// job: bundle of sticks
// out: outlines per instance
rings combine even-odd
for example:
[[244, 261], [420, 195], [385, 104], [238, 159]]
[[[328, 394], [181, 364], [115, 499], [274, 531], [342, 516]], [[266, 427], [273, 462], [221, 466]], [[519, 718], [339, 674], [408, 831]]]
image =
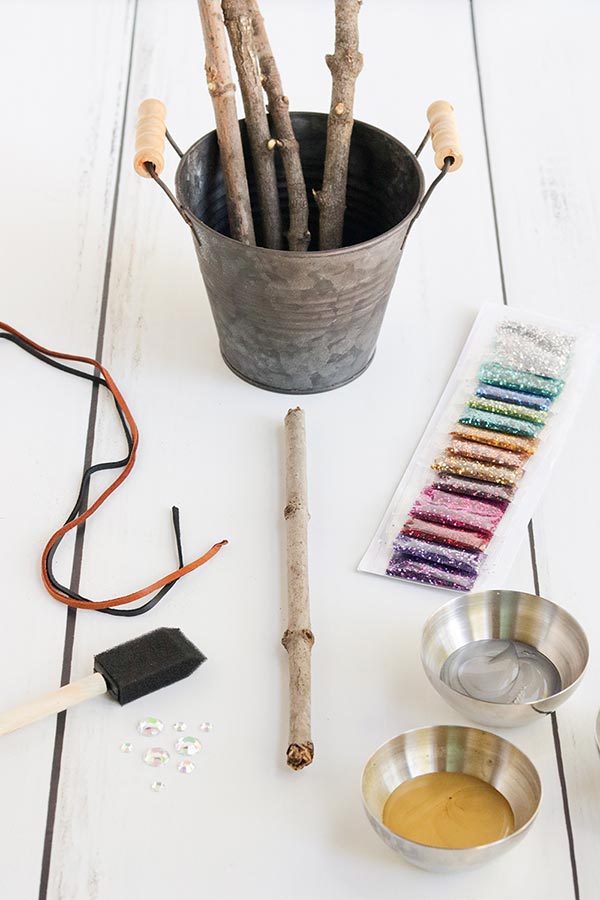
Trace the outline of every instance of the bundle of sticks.
[[[208, 87], [213, 103], [225, 188], [231, 237], [254, 246], [256, 239], [236, 105], [227, 40], [228, 34], [240, 86], [257, 195], [263, 245], [271, 249], [308, 250], [310, 243], [308, 196], [297, 142], [289, 112], [289, 100], [285, 94], [257, 0], [198, 0], [206, 50], [205, 67]], [[335, 0], [335, 50], [325, 58], [332, 75], [332, 94], [327, 130], [327, 140], [323, 182], [319, 189], [309, 185], [319, 210], [319, 250], [342, 247], [348, 161], [352, 128], [355, 82], [362, 68], [362, 56], [358, 48], [358, 14], [362, 0]], [[289, 221], [283, 224], [275, 164], [275, 153], [280, 153], [287, 189]], [[264, 94], [268, 103], [268, 117]]]

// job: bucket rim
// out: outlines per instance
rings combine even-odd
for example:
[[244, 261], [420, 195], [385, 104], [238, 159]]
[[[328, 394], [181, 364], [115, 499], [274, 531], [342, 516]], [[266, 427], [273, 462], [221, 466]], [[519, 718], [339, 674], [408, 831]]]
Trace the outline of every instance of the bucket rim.
[[[346, 254], [374, 246], [408, 226], [418, 210], [425, 191], [425, 177], [421, 166], [415, 154], [404, 144], [394, 136], [377, 126], [355, 119], [354, 123], [382, 135], [401, 147], [412, 160], [415, 166], [419, 180], [419, 189], [415, 203], [403, 219], [391, 228], [366, 241], [328, 250], [293, 251], [282, 249], [275, 249], [245, 244], [212, 228], [196, 216], [182, 199], [180, 185], [184, 165], [189, 154], [202, 142], [216, 134], [216, 129], [208, 132], [190, 145], [181, 158], [175, 173], [175, 188], [177, 197], [189, 217], [194, 223], [207, 231], [232, 244], [265, 254], [273, 254], [287, 258], [311, 258], [316, 255], [321, 258]], [[329, 113], [301, 110], [290, 111], [291, 117], [304, 115], [327, 119]], [[238, 123], [245, 122], [245, 118], [241, 118]]]

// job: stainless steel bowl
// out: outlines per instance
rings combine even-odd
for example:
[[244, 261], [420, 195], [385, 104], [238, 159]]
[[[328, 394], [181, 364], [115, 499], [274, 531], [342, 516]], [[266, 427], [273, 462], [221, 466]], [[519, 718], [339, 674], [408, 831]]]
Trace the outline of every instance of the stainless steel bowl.
[[[433, 726], [406, 732], [386, 742], [368, 760], [362, 775], [362, 797], [367, 817], [378, 836], [393, 850], [415, 865], [429, 870], [442, 872], [472, 868], [493, 860], [520, 841], [531, 826], [538, 812], [542, 795], [540, 778], [533, 764], [518, 748], [499, 736], [476, 728], [459, 726]], [[493, 785], [511, 805], [515, 820], [515, 831], [499, 841], [467, 849], [450, 849], [425, 845], [403, 838], [382, 824], [383, 808], [390, 793], [406, 780], [436, 771], [460, 772], [477, 777]]]
[[[572, 616], [556, 604], [535, 595], [515, 591], [491, 590], [457, 597], [439, 608], [425, 623], [422, 635], [421, 656], [423, 666], [430, 681], [440, 695], [453, 707], [475, 722], [496, 727], [518, 726], [540, 719], [560, 706], [574, 692], [582, 677], [589, 659], [589, 645], [584, 631]], [[498, 703], [471, 698], [449, 687], [440, 677], [442, 667], [451, 654], [468, 643], [486, 639], [512, 639], [528, 644], [542, 653], [554, 664], [560, 675], [562, 690], [542, 700], [523, 703]]]

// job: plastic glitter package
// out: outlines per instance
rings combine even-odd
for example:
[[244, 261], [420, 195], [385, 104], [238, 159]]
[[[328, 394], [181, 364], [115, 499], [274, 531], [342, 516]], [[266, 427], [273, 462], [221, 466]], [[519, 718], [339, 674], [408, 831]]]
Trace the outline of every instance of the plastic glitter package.
[[499, 306], [484, 306], [478, 315], [453, 372], [410, 463], [359, 566], [358, 570], [455, 591], [496, 587], [511, 564], [546, 485], [552, 467], [568, 435], [598, 355], [599, 340], [585, 328], [526, 311]]

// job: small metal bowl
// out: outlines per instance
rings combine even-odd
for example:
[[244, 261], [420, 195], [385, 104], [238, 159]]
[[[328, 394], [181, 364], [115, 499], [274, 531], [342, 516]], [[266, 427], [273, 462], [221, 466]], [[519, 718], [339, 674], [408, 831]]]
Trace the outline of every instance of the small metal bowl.
[[[475, 722], [496, 727], [518, 726], [542, 718], [556, 709], [574, 692], [583, 675], [589, 659], [589, 645], [584, 631], [572, 616], [556, 604], [535, 595], [515, 591], [492, 590], [459, 596], [439, 608], [425, 623], [422, 635], [421, 660], [428, 678], [439, 694], [453, 707]], [[542, 700], [521, 703], [500, 703], [471, 698], [448, 686], [440, 677], [442, 667], [451, 654], [468, 643], [487, 639], [512, 639], [528, 644], [546, 656], [554, 665], [559, 673], [562, 690]]]
[[[533, 764], [518, 748], [499, 736], [476, 728], [460, 726], [433, 726], [406, 732], [386, 742], [368, 760], [362, 775], [362, 796], [367, 817], [378, 836], [393, 850], [415, 865], [431, 871], [445, 872], [469, 869], [491, 861], [519, 842], [531, 826], [538, 812], [542, 795], [540, 778]], [[383, 808], [391, 792], [402, 783], [417, 776], [437, 771], [459, 772], [477, 777], [493, 785], [509, 802], [515, 818], [515, 832], [498, 841], [466, 849], [450, 849], [426, 845], [405, 839], [387, 828], [382, 822]]]

